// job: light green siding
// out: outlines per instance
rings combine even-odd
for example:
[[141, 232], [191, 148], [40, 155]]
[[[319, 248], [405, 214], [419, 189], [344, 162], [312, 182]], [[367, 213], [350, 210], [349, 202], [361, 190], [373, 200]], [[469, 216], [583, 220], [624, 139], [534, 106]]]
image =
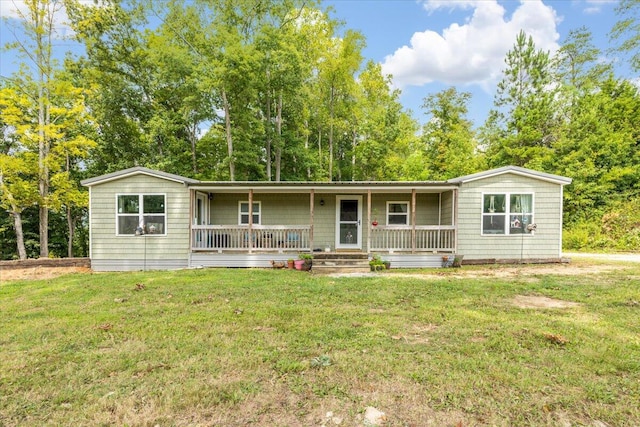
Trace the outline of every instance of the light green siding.
[[[562, 185], [515, 174], [508, 173], [462, 184], [459, 192], [458, 213], [458, 253], [464, 255], [465, 259], [552, 259], [561, 257], [562, 221]], [[528, 234], [510, 235], [482, 235], [482, 194], [491, 192], [500, 193], [534, 193], [534, 222], [538, 225], [535, 235]]]
[[[141, 174], [97, 184], [91, 187], [90, 213], [91, 217], [91, 249], [92, 267], [97, 270], [120, 270], [141, 269], [145, 267], [158, 268], [174, 268], [187, 266], [189, 257], [189, 189], [181, 183]], [[166, 194], [166, 235], [126, 236], [118, 236], [116, 232], [116, 198], [118, 194], [151, 194]]]

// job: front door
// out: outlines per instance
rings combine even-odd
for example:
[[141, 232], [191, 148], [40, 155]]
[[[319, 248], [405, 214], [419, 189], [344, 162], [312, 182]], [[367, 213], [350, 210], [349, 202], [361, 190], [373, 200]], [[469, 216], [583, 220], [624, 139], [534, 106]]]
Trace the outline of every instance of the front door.
[[194, 210], [195, 215], [194, 218], [194, 225], [205, 225], [209, 223], [208, 214], [208, 199], [207, 194], [198, 192], [196, 194]]
[[336, 249], [350, 249], [361, 250], [362, 246], [362, 214], [361, 210], [362, 200], [362, 196], [336, 196]]

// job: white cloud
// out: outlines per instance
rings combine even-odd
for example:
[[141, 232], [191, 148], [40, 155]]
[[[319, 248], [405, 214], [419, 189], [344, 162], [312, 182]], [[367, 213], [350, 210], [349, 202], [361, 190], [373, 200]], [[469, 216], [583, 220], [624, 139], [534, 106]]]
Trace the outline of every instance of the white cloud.
[[[67, 37], [74, 34], [68, 24], [69, 19], [62, 0], [52, 0], [49, 5], [49, 9], [54, 17], [54, 37], [59, 38]], [[0, 17], [4, 19], [10, 19], [20, 21], [24, 19], [28, 14], [28, 8], [23, 0], [0, 0]], [[80, 4], [91, 6], [96, 6], [95, 0], [80, 0]]]
[[537, 48], [554, 52], [558, 49], [559, 34], [556, 27], [560, 20], [553, 9], [538, 0], [521, 1], [511, 16], [506, 16], [506, 10], [495, 0], [473, 1], [455, 1], [455, 2], [428, 0], [423, 3], [426, 10], [435, 11], [442, 8], [473, 8], [472, 15], [463, 23], [454, 23], [443, 30], [441, 34], [430, 30], [414, 33], [409, 46], [405, 45], [386, 57], [382, 66], [384, 73], [393, 75], [395, 86], [400, 87], [411, 85], [419, 86], [435, 81], [451, 84], [477, 84], [485, 86], [497, 80], [505, 66], [504, 59], [506, 52], [512, 48], [517, 34], [522, 30], [533, 37]]
[[585, 0], [586, 6], [583, 10], [583, 14], [592, 15], [602, 12], [602, 6], [612, 5], [616, 4], [618, 0]]

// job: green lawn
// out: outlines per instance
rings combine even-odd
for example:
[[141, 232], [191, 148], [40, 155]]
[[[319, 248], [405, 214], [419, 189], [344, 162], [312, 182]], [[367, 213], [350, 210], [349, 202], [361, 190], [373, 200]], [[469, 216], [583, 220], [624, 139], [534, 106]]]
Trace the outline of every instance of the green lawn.
[[[597, 420], [612, 426], [640, 425], [640, 265], [620, 265], [615, 270], [583, 275], [550, 275], [543, 269], [500, 279], [493, 269], [478, 269], [476, 277], [458, 278], [459, 270], [416, 272], [427, 277], [410, 277], [392, 272], [364, 278], [335, 278], [285, 270], [204, 270], [69, 275], [46, 281], [8, 282], [0, 284], [0, 425], [211, 425], [302, 426], [337, 425], [325, 416], [330, 411], [346, 426], [357, 426], [367, 405], [386, 412], [389, 426], [460, 425], [593, 425]], [[512, 305], [516, 295], [537, 295], [579, 303], [576, 307], [557, 309], [523, 309]]]

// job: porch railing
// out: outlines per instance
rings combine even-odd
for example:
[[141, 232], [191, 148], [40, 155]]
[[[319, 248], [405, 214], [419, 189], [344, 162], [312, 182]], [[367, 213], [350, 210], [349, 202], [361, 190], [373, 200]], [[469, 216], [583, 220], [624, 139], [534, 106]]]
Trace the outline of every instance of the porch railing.
[[[413, 230], [411, 226], [378, 226], [371, 229], [371, 245], [370, 247], [372, 251], [411, 251], [414, 249], [412, 236]], [[454, 252], [456, 243], [455, 239], [456, 231], [455, 226], [415, 226], [415, 250], [420, 252], [433, 251]]]
[[192, 251], [246, 251], [250, 249], [258, 251], [310, 251], [310, 225], [295, 225], [291, 226], [281, 225], [274, 226], [254, 225], [250, 232], [248, 226], [218, 225], [193, 225], [192, 230]]

